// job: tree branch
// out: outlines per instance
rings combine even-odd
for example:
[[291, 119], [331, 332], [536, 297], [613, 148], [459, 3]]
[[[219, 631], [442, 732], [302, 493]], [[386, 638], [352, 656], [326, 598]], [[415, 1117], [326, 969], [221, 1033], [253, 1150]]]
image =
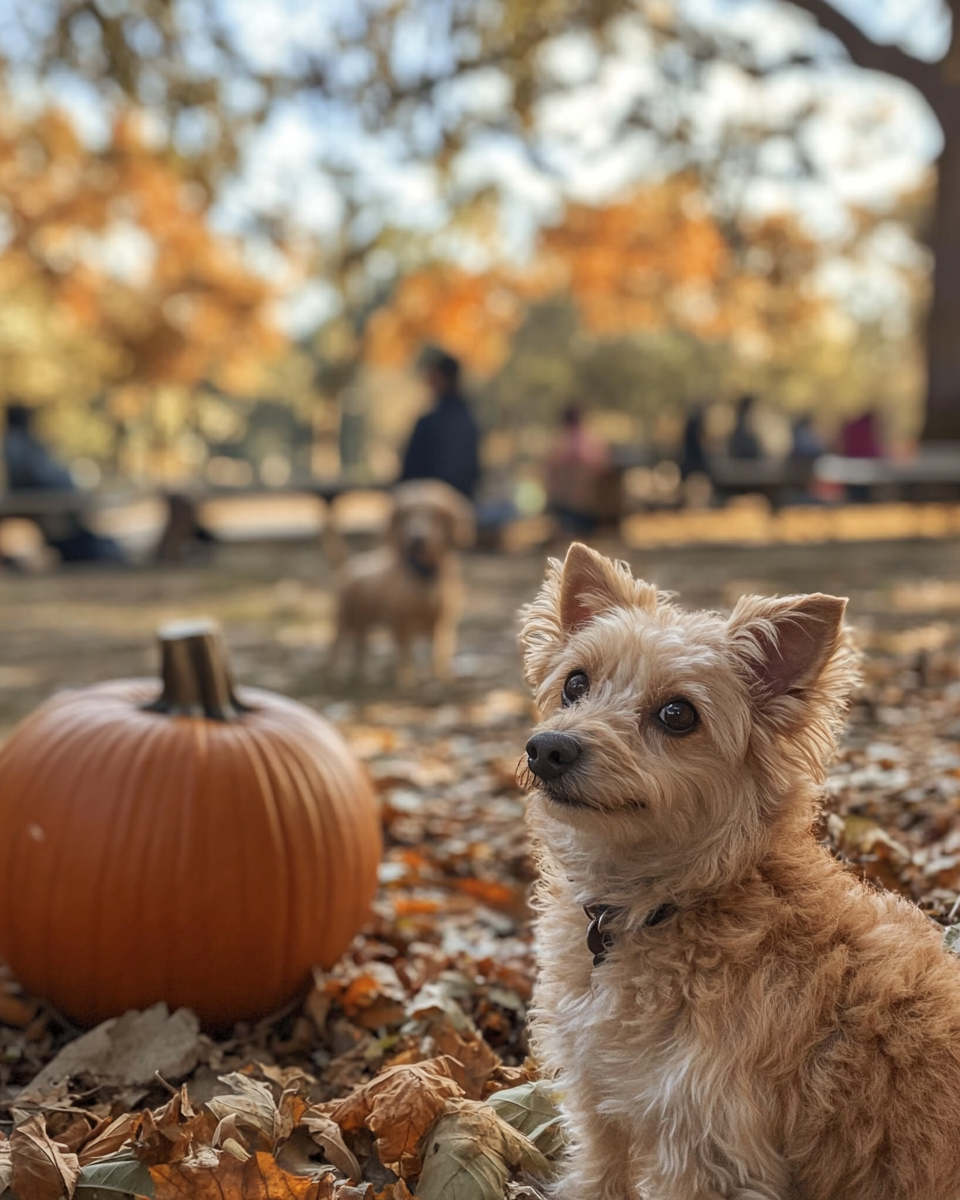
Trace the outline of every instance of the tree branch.
[[[913, 85], [935, 107], [939, 81], [939, 64], [927, 63], [915, 58], [893, 45], [883, 45], [873, 41], [853, 22], [844, 16], [826, 0], [789, 0], [793, 5], [813, 16], [821, 27], [835, 36], [845, 48], [851, 60], [862, 68], [892, 75]], [[960, 7], [960, 0], [951, 0], [951, 4]]]

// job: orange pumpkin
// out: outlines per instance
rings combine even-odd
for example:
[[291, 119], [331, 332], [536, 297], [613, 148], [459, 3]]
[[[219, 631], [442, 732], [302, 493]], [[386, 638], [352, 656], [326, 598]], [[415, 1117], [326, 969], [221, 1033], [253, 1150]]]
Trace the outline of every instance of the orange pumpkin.
[[330, 722], [292, 700], [255, 688], [234, 691], [218, 630], [206, 622], [161, 629], [162, 691], [150, 680], [119, 680], [57, 694], [19, 724], [0, 752], [0, 953], [25, 987], [84, 1025], [165, 999], [170, 1006], [189, 1006], [210, 1027], [264, 1015], [289, 1000], [306, 984], [313, 963], [328, 968], [341, 956], [364, 919], [375, 890], [382, 843], [377, 801], [368, 776]]

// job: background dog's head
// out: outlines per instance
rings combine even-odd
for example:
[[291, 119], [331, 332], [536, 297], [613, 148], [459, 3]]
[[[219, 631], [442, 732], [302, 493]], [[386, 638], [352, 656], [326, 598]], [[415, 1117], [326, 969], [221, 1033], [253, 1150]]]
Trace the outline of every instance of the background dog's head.
[[387, 538], [398, 552], [414, 569], [429, 574], [436, 570], [445, 555], [456, 549], [469, 547], [475, 541], [475, 523], [472, 505], [463, 495], [443, 482], [434, 480], [415, 480], [398, 485], [394, 491], [394, 507]]
[[549, 815], [570, 826], [644, 844], [666, 861], [714, 851], [722, 858], [737, 845], [739, 856], [781, 817], [803, 811], [808, 819], [836, 739], [855, 676], [852, 652], [841, 628], [846, 600], [820, 594], [773, 599], [743, 598], [728, 620], [714, 613], [685, 613], [651, 585], [633, 579], [625, 564], [615, 564], [581, 544], [574, 544], [562, 565], [553, 559], [539, 597], [522, 612], [522, 638], [527, 676], [544, 719], [527, 746], [531, 778]]

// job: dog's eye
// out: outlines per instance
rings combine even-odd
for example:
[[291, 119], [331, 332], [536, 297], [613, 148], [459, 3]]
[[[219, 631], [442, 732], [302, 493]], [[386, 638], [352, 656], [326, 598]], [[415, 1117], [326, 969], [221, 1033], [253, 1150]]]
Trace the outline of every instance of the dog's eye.
[[667, 704], [657, 712], [657, 718], [668, 732], [678, 734], [688, 733], [694, 728], [698, 720], [698, 715], [693, 705], [684, 699], [674, 699]]
[[563, 706], [574, 704], [589, 693], [589, 680], [587, 674], [582, 671], [574, 671], [568, 677], [564, 685], [562, 696]]

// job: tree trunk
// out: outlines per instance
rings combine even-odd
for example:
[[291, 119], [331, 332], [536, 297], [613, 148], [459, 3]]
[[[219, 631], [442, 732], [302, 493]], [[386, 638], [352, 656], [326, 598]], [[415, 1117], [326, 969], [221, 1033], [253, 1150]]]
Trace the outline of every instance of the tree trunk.
[[945, 106], [938, 113], [944, 133], [944, 148], [938, 163], [938, 186], [931, 243], [934, 259], [933, 292], [928, 320], [927, 343], [928, 380], [926, 418], [922, 436], [923, 442], [960, 441], [960, 103]]

